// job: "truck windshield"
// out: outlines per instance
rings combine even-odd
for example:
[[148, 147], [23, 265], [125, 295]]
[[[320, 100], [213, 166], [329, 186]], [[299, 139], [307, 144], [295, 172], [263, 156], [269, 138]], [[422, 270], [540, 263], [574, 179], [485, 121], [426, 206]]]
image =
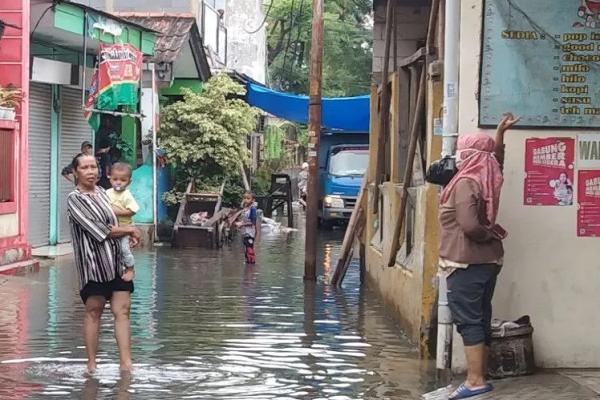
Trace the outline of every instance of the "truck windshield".
[[329, 174], [336, 176], [348, 176], [363, 175], [368, 167], [368, 151], [360, 149], [348, 149], [346, 150], [341, 150], [332, 154], [329, 167]]

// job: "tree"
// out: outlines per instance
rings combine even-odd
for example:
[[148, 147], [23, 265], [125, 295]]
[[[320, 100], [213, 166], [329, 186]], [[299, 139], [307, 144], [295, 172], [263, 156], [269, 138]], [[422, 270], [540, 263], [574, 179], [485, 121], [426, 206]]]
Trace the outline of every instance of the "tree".
[[165, 151], [169, 163], [177, 168], [176, 187], [164, 197], [169, 204], [177, 203], [190, 180], [194, 180], [199, 187], [205, 189], [217, 186], [227, 178], [230, 184], [240, 179], [240, 161], [244, 162], [248, 157], [246, 138], [256, 127], [257, 110], [251, 107], [240, 98], [246, 93], [244, 87], [233, 81], [227, 74], [220, 74], [211, 78], [201, 93], [195, 93], [190, 90], [185, 90], [183, 100], [164, 107], [161, 113], [160, 145]]
[[[371, 0], [330, 0], [325, 2], [324, 17], [325, 21], [323, 73], [323, 96], [348, 96], [369, 93], [372, 59], [372, 33], [368, 18], [371, 14], [372, 4]], [[308, 93], [308, 83], [312, 11], [312, 0], [270, 0], [274, 1], [268, 17], [268, 57], [269, 71], [273, 86], [285, 91], [300, 93]]]

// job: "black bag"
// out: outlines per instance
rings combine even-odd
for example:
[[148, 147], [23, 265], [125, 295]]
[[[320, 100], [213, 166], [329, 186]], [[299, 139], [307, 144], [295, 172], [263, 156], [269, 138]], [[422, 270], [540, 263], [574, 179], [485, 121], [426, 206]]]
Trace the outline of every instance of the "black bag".
[[456, 165], [455, 158], [451, 156], [446, 156], [439, 160], [435, 161], [430, 165], [428, 169], [425, 177], [426, 181], [430, 183], [435, 184], [442, 186], [446, 186], [452, 179], [458, 171]]

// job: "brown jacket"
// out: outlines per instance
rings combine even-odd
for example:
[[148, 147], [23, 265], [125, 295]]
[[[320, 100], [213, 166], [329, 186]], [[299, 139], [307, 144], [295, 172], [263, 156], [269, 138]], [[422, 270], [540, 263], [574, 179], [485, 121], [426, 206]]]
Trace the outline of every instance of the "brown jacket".
[[485, 204], [480, 195], [479, 185], [473, 180], [466, 177], [458, 181], [447, 202], [440, 207], [440, 257], [456, 263], [467, 264], [475, 264], [497, 262], [502, 259], [504, 252], [502, 242], [481, 222], [485, 220]]

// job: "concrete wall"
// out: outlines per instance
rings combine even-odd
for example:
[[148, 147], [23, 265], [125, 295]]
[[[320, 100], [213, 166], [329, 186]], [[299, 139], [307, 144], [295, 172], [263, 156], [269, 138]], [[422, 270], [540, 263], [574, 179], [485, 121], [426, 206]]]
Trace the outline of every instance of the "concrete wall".
[[[494, 303], [494, 318], [513, 319], [529, 313], [535, 329], [534, 338], [536, 362], [543, 367], [600, 367], [600, 347], [595, 334], [600, 328], [600, 320], [595, 316], [600, 308], [598, 289], [600, 279], [600, 260], [598, 256], [599, 240], [592, 238], [577, 238], [576, 233], [576, 206], [566, 207], [523, 207], [524, 150], [526, 138], [554, 136], [575, 137], [576, 132], [561, 130], [530, 130], [508, 131], [506, 139], [505, 183], [502, 194], [499, 221], [510, 233], [505, 243], [506, 251], [505, 265], [499, 278]], [[480, 44], [483, 0], [462, 0], [461, 26], [460, 109], [459, 133], [478, 130], [478, 103], [477, 99], [480, 58]], [[507, 110], [518, 114], [519, 110]]]
[[19, 232], [18, 227], [18, 213], [10, 214], [0, 215], [0, 238], [12, 237], [18, 235]]
[[227, 51], [228, 55], [227, 60], [227, 67], [249, 76], [253, 79], [261, 83], [265, 83], [266, 79], [266, 27], [264, 26], [257, 32], [253, 34], [247, 33], [254, 31], [264, 21], [264, 13], [262, 4], [263, 0], [227, 0], [226, 8], [224, 17], [228, 36]]
[[[426, 36], [429, 16], [429, 7], [416, 7], [402, 6], [396, 8], [396, 20], [398, 25], [397, 44], [397, 55], [398, 61], [413, 54], [418, 50], [420, 41], [423, 41]], [[373, 66], [372, 70], [375, 81], [379, 81], [383, 67], [383, 63], [385, 44], [385, 28], [386, 4], [377, 4], [374, 15], [373, 42]], [[393, 67], [393, 42], [390, 52], [390, 72]]]

